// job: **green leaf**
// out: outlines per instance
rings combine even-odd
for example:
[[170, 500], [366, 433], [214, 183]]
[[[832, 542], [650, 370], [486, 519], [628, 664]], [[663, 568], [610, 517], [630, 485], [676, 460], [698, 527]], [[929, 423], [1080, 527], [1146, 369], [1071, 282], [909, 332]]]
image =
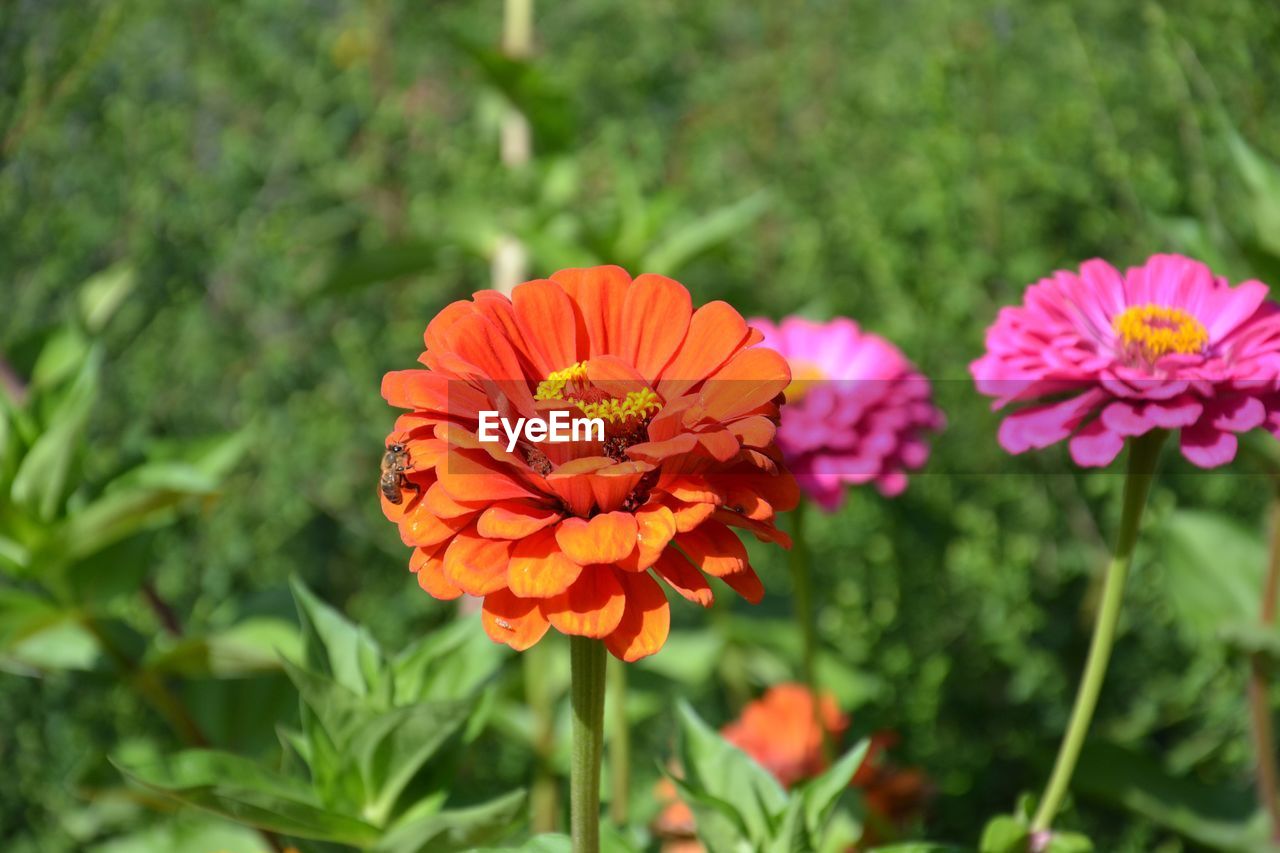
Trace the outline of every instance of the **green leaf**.
[[1237, 170], [1248, 192], [1247, 209], [1252, 217], [1257, 243], [1274, 255], [1280, 255], [1280, 167], [1258, 152], [1233, 128], [1228, 127], [1226, 132], [1227, 144]]
[[953, 845], [935, 843], [931, 842], [910, 842], [873, 848], [868, 853], [972, 853], [971, 849]]
[[394, 709], [364, 721], [351, 744], [350, 753], [357, 763], [367, 791], [374, 795], [361, 812], [378, 826], [385, 822], [400, 795], [418, 771], [462, 725], [470, 711], [469, 703], [455, 702], [412, 705]]
[[238, 822], [290, 835], [367, 847], [378, 838], [378, 831], [366, 822], [326, 810], [317, 802], [311, 789], [305, 782], [268, 771], [251, 761], [231, 754], [205, 750], [187, 750], [158, 761], [129, 764], [118, 758], [112, 761], [129, 779], [183, 803], [219, 814]]
[[843, 793], [848, 789], [853, 777], [865, 759], [870, 746], [869, 739], [864, 739], [849, 750], [821, 775], [805, 784], [797, 795], [804, 805], [805, 824], [810, 835], [815, 839], [821, 837], [823, 828], [830, 817]]
[[336, 610], [320, 600], [296, 577], [290, 581], [303, 632], [305, 658], [308, 665], [318, 671], [332, 676], [337, 682], [358, 695], [369, 694], [377, 681], [382, 659], [381, 651], [373, 639], [364, 628], [353, 623]]
[[511, 656], [506, 648], [489, 640], [481, 628], [478, 615], [461, 618], [426, 635], [396, 656], [391, 665], [395, 681], [394, 704], [405, 704], [434, 699], [457, 699], [467, 697], [479, 690]]
[[771, 853], [809, 853], [816, 849], [806, 826], [805, 806], [801, 798], [793, 796], [779, 819], [773, 838], [768, 848]]
[[472, 853], [572, 853], [572, 841], [570, 837], [562, 834], [542, 834], [531, 838], [518, 847], [489, 848], [477, 849]]
[[19, 465], [10, 489], [12, 499], [47, 522], [55, 517], [65, 494], [67, 480], [80, 438], [97, 395], [102, 352], [95, 347], [88, 353], [75, 377], [52, 409], [48, 421], [49, 427], [35, 441]]
[[1259, 611], [1259, 596], [1266, 564], [1266, 548], [1257, 533], [1219, 514], [1192, 510], [1177, 510], [1170, 515], [1158, 538], [1163, 545], [1160, 552], [1167, 597], [1189, 638], [1200, 642], [1217, 640], [1226, 626], [1257, 623]]
[[153, 654], [146, 665], [155, 672], [179, 674], [188, 677], [238, 677], [281, 670], [280, 655], [297, 658], [301, 653], [301, 641], [296, 627], [288, 621], [272, 617], [251, 617], [231, 627], [201, 636], [187, 636], [172, 646]]
[[[477, 844], [490, 843], [507, 834], [524, 815], [526, 795], [522, 789], [480, 805], [444, 811], [408, 820], [394, 826], [372, 849], [376, 853], [450, 853], [454, 851], [473, 850]], [[520, 850], [555, 849], [526, 846]]]
[[1028, 827], [1018, 819], [1007, 816], [998, 816], [989, 821], [984, 829], [979, 846], [979, 853], [1027, 853], [1030, 834]]
[[1213, 849], [1239, 851], [1273, 851], [1267, 842], [1267, 820], [1248, 789], [1233, 785], [1208, 786], [1193, 779], [1173, 776], [1150, 757], [1138, 752], [1110, 744], [1091, 743], [1084, 748], [1072, 785], [1083, 795], [1113, 806], [1117, 804], [1149, 820], [1181, 834], [1200, 845]]
[[685, 772], [684, 785], [697, 795], [705, 794], [734, 807], [753, 844], [764, 844], [770, 836], [777, 817], [787, 807], [787, 795], [775, 778], [738, 748], [727, 742], [701, 719], [687, 702], [681, 700], [678, 705], [682, 733], [681, 762]]
[[681, 800], [687, 804], [694, 813], [699, 841], [712, 853], [749, 853], [759, 848], [763, 842], [751, 840], [751, 834], [737, 806], [706, 792], [692, 788], [682, 779], [668, 775], [676, 787]]
[[135, 283], [135, 270], [126, 264], [120, 263], [100, 272], [86, 281], [81, 287], [78, 299], [81, 319], [88, 330], [94, 333], [101, 331], [132, 291]]
[[1087, 837], [1078, 833], [1054, 832], [1051, 837], [1045, 853], [1093, 853], [1094, 845]]
[[648, 251], [639, 267], [652, 272], [669, 275], [677, 274], [681, 268], [697, 257], [711, 250], [743, 231], [768, 209], [770, 200], [768, 192], [760, 191], [737, 202], [724, 206], [671, 229], [669, 236]]

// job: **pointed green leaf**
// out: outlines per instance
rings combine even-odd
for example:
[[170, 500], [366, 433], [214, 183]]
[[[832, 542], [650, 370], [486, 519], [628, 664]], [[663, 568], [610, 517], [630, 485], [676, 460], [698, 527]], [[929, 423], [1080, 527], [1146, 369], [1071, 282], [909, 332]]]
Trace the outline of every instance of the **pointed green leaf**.
[[238, 822], [298, 837], [320, 839], [359, 846], [369, 845], [378, 838], [378, 830], [363, 821], [326, 810], [316, 800], [310, 785], [300, 780], [276, 774], [242, 757], [210, 750], [188, 750], [173, 755], [163, 760], [129, 765], [118, 759], [114, 763], [131, 780], [183, 803], [217, 813]]
[[865, 759], [870, 745], [869, 739], [864, 739], [848, 751], [821, 775], [805, 784], [798, 794], [798, 798], [803, 801], [806, 826], [812, 837], [818, 838], [842, 794], [847, 791], [853, 777]]
[[400, 795], [418, 771], [463, 724], [470, 710], [468, 703], [455, 702], [412, 705], [398, 708], [365, 720], [352, 742], [350, 750], [358, 765], [367, 790], [374, 798], [365, 805], [363, 812], [372, 822], [381, 825], [388, 818]]
[[477, 844], [490, 843], [506, 835], [524, 815], [526, 794], [522, 789], [480, 805], [438, 812], [400, 823], [387, 832], [373, 848], [374, 853], [450, 853], [454, 851], [473, 850]]
[[762, 844], [769, 838], [776, 819], [787, 806], [787, 795], [776, 779], [742, 751], [726, 741], [700, 718], [688, 703], [681, 700], [678, 707], [682, 733], [681, 758], [686, 775], [683, 783], [696, 793], [705, 793], [736, 808], [752, 842]]
[[292, 578], [291, 586], [303, 630], [304, 648], [307, 665], [317, 671], [330, 675], [339, 683], [358, 695], [368, 695], [374, 688], [382, 661], [382, 653], [376, 643], [364, 628], [353, 623], [336, 610], [316, 597], [298, 578]]
[[984, 829], [979, 846], [979, 853], [1027, 853], [1029, 838], [1029, 829], [1020, 821], [1010, 816], [999, 816], [989, 821]]

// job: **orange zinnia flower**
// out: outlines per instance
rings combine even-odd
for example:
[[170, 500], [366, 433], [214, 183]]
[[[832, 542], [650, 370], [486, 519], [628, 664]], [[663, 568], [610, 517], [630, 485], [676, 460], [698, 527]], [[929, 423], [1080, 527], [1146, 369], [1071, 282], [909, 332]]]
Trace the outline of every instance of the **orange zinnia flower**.
[[[785, 683], [773, 686], [759, 699], [747, 705], [738, 719], [722, 728], [723, 737], [752, 757], [786, 787], [819, 775], [827, 766], [823, 751], [824, 738], [834, 743], [839, 742], [849, 725], [848, 717], [841, 712], [831, 694], [822, 694], [815, 713], [814, 698], [807, 686], [796, 683]], [[818, 724], [820, 714], [822, 729]]]
[[[566, 270], [516, 287], [511, 298], [486, 290], [447, 306], [426, 328], [425, 370], [392, 371], [383, 379], [383, 397], [409, 412], [400, 416], [387, 443], [403, 445], [408, 466], [399, 504], [382, 497], [384, 512], [414, 551], [409, 563], [423, 589], [440, 600], [467, 594], [483, 597], [483, 624], [490, 637], [520, 651], [534, 645], [552, 625], [562, 633], [603, 639], [613, 655], [630, 662], [658, 651], [669, 633], [667, 598], [655, 575], [688, 600], [709, 607], [713, 593], [704, 573], [719, 578], [754, 604], [764, 591], [732, 526], [749, 530], [762, 540], [791, 544], [774, 526], [775, 513], [795, 506], [799, 493], [774, 444], [780, 396], [790, 377], [786, 363], [726, 302], [712, 302], [694, 311], [686, 288], [669, 278], [645, 274], [633, 280], [617, 266]], [[481, 441], [481, 412], [547, 421], [556, 411], [605, 421], [605, 435], [558, 443], [537, 442], [527, 433], [508, 450], [508, 439]]]

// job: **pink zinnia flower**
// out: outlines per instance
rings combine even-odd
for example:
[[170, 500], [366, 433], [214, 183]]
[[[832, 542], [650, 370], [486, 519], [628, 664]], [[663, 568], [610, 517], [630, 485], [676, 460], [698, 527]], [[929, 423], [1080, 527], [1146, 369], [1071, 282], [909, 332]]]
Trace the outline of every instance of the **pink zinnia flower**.
[[907, 484], [906, 471], [923, 466], [930, 453], [923, 434], [942, 428], [945, 419], [931, 401], [931, 386], [894, 345], [873, 334], [862, 332], [853, 321], [843, 317], [821, 324], [797, 317], [788, 317], [776, 325], [765, 319], [752, 319], [749, 324], [764, 334], [762, 344], [781, 353], [790, 364], [793, 379], [786, 392], [787, 405], [783, 407], [777, 441], [802, 489], [826, 510], [836, 510], [844, 500], [844, 485], [874, 482], [884, 496], [901, 494]]
[[987, 353], [969, 366], [980, 392], [995, 398], [995, 410], [1012, 403], [1033, 403], [1005, 417], [998, 434], [1001, 447], [1014, 454], [1066, 440], [1076, 464], [1103, 467], [1115, 459], [1127, 439], [1157, 429], [1180, 430], [1181, 453], [1191, 462], [1206, 469], [1230, 462], [1237, 452], [1237, 435], [1263, 424], [1268, 412], [1261, 399], [1280, 376], [1280, 313], [1266, 299], [1268, 287], [1252, 280], [1233, 288], [1201, 262], [1177, 255], [1157, 255], [1122, 275], [1102, 259], [1085, 262], [1078, 273], [1062, 271], [1027, 288], [1022, 306], [1003, 308], [986, 335]]

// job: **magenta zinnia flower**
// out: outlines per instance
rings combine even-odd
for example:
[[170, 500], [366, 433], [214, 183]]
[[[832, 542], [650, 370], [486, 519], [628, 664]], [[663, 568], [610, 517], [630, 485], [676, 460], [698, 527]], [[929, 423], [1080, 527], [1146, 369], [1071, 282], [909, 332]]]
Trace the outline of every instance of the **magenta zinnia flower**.
[[1045, 447], [1068, 438], [1071, 457], [1082, 466], [1104, 466], [1115, 460], [1127, 439], [1157, 429], [1180, 430], [1181, 452], [1192, 463], [1208, 469], [1232, 461], [1237, 451], [1236, 435], [1262, 425], [1268, 413], [1262, 399], [1280, 377], [1280, 313], [1266, 299], [1268, 287], [1254, 280], [1232, 287], [1201, 262], [1177, 255], [1157, 255], [1123, 275], [1103, 260], [1086, 261], [1077, 273], [1061, 271], [1027, 288], [1022, 306], [1003, 308], [986, 335], [987, 353], [969, 366], [980, 392], [995, 398], [994, 409], [1017, 403], [1035, 403], [1006, 416], [999, 429], [999, 444], [1012, 454]]
[[777, 442], [802, 489], [826, 510], [836, 510], [844, 500], [844, 485], [874, 482], [884, 496], [898, 495], [907, 485], [906, 471], [921, 467], [930, 455], [924, 434], [943, 427], [944, 417], [931, 401], [931, 386], [895, 346], [877, 335], [862, 332], [852, 320], [843, 317], [821, 324], [797, 317], [788, 317], [776, 325], [765, 319], [752, 319], [750, 325], [765, 334], [762, 344], [781, 353], [790, 364], [793, 379], [786, 392], [787, 405], [783, 407]]

